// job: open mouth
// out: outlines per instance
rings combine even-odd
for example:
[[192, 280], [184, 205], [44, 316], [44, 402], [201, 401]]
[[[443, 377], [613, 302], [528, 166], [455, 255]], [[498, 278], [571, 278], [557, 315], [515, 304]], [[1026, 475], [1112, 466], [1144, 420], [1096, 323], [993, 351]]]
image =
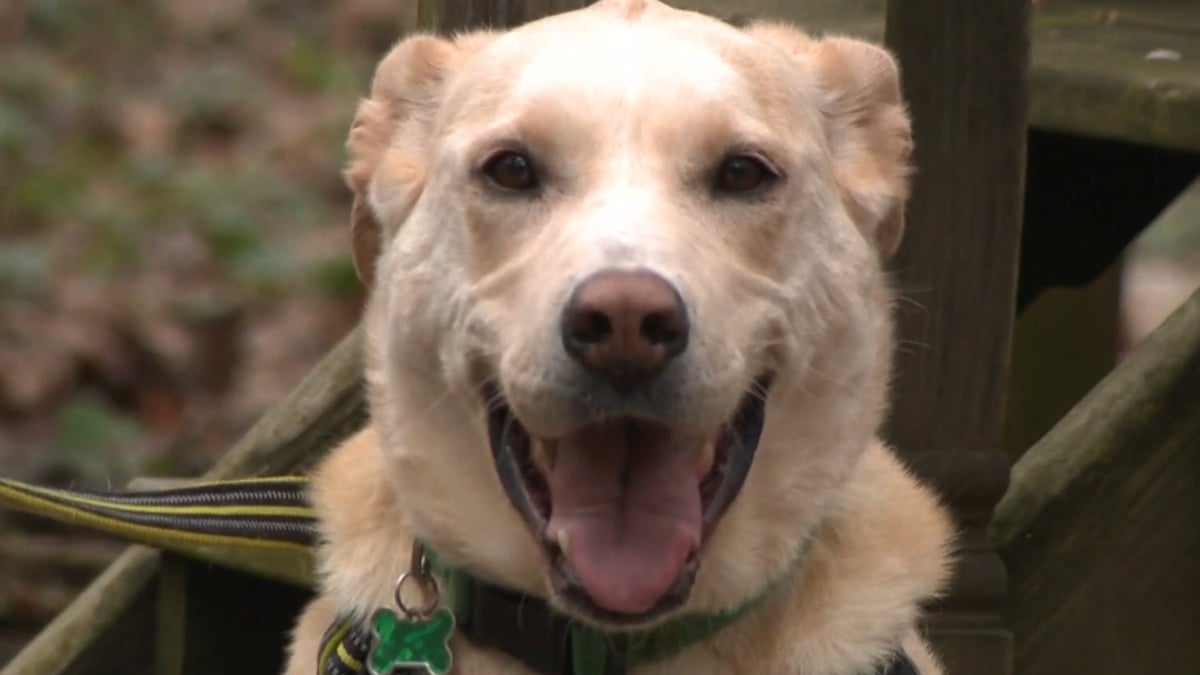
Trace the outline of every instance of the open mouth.
[[534, 438], [513, 414], [497, 390], [489, 387], [483, 392], [489, 407], [489, 438], [498, 474], [509, 498], [540, 541], [549, 564], [552, 584], [559, 599], [594, 619], [613, 624], [638, 624], [680, 607], [687, 599], [699, 567], [699, 554], [705, 540], [739, 492], [751, 466], [763, 426], [768, 378], [761, 378], [743, 397], [735, 415], [712, 432], [679, 429], [659, 422], [635, 418], [613, 418], [589, 423], [559, 438]]

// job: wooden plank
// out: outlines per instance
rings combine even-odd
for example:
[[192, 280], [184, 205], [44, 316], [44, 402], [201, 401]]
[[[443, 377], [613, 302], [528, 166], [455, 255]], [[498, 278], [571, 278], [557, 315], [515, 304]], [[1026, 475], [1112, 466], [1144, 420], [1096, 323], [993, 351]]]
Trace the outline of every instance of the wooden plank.
[[1196, 632], [1200, 622], [1200, 537], [1196, 536], [1195, 516], [1200, 512], [1200, 360], [1200, 294], [1199, 290], [1013, 467], [1012, 488], [998, 506], [991, 532], [1009, 566], [1010, 582], [1008, 616], [1017, 641], [1016, 668], [1023, 675], [1160, 673], [1166, 675], [1195, 674], [1200, 655]]
[[[159, 557], [158, 552], [140, 547], [131, 547], [102, 574], [61, 614], [42, 630], [34, 640], [0, 671], [4, 675], [81, 675], [100, 672], [118, 672], [112, 665], [119, 657], [122, 675], [135, 675], [148, 672], [153, 651], [150, 624], [154, 581]], [[106, 670], [95, 670], [97, 663], [111, 666]]]
[[156, 607], [155, 675], [183, 675], [183, 671], [187, 630], [187, 595], [188, 579], [185, 561], [175, 555], [167, 554], [161, 557], [158, 579]]
[[887, 4], [886, 41], [900, 59], [904, 93], [913, 117], [916, 175], [908, 212], [908, 233], [894, 263], [902, 300], [898, 303], [899, 345], [893, 409], [886, 432], [916, 472], [942, 492], [961, 524], [960, 553], [950, 594], [930, 617], [929, 633], [951, 673], [1005, 675], [1011, 672], [1011, 639], [999, 616], [1005, 585], [1004, 566], [986, 538], [986, 524], [1008, 481], [1008, 463], [1002, 447], [1002, 428], [1015, 297], [1024, 182], [1030, 4], [1027, 0], [966, 3], [955, 0], [893, 0]]
[[[1143, 0], [1124, 0], [1101, 5], [1051, 1], [1040, 18], [1035, 39], [1035, 66], [1031, 73], [1034, 90], [1031, 114], [1039, 128], [1200, 152], [1200, 59], [1200, 6], [1177, 3], [1148, 3]], [[1167, 58], [1146, 59], [1154, 51]]]
[[21, 576], [29, 572], [44, 573], [50, 568], [70, 578], [92, 578], [110, 565], [122, 551], [122, 547], [103, 541], [80, 540], [62, 535], [33, 534], [16, 530], [0, 535], [0, 559], [5, 561], [4, 570], [6, 574]]
[[1058, 288], [1047, 292], [1019, 315], [1015, 326], [1012, 363], [1009, 376], [1007, 413], [1004, 434], [1005, 447], [1010, 461], [1015, 462], [1117, 364], [1122, 263], [1118, 262], [1092, 283], [1082, 288]]
[[264, 675], [282, 672], [289, 634], [305, 604], [311, 599], [311, 592], [186, 558], [178, 558], [187, 578], [184, 622], [186, 622], [180, 675]]

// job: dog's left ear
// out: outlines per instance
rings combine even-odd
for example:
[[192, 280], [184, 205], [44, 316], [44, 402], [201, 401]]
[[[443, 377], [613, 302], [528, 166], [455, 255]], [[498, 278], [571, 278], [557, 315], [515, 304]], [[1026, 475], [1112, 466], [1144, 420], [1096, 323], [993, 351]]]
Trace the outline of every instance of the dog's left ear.
[[751, 25], [746, 31], [786, 51], [812, 71], [824, 98], [822, 110], [835, 165], [835, 178], [848, 211], [866, 237], [875, 243], [882, 258], [890, 257], [899, 246], [904, 230], [904, 212], [909, 190], [910, 158], [913, 145], [910, 123], [901, 94], [898, 66], [891, 54], [882, 47], [855, 39], [836, 37], [814, 40], [792, 27], [779, 24], [760, 23]]
[[431, 134], [446, 83], [470, 58], [494, 39], [495, 33], [479, 31], [449, 38], [421, 35], [407, 38], [394, 47], [377, 66], [369, 96], [360, 102], [347, 141], [350, 162], [343, 174], [354, 195], [351, 217], [354, 264], [361, 280], [369, 286], [373, 283], [377, 260], [382, 248], [400, 226], [416, 202], [425, 184]]

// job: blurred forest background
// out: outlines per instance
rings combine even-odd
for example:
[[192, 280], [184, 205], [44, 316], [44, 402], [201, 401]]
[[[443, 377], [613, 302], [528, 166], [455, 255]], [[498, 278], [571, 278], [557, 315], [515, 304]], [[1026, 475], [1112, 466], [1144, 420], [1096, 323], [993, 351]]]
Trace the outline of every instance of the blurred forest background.
[[[1, 0], [0, 5], [0, 474], [43, 482], [97, 487], [120, 486], [136, 475], [194, 475], [203, 470], [355, 324], [363, 292], [349, 259], [349, 193], [342, 181], [343, 143], [358, 98], [367, 91], [374, 63], [415, 19], [415, 0], [120, 0]], [[44, 522], [0, 513], [0, 664], [107, 561], [116, 544], [64, 538]]]
[[[101, 488], [121, 486], [136, 475], [197, 475], [272, 403], [281, 397], [355, 323], [364, 295], [348, 256], [349, 193], [342, 183], [343, 142], [357, 99], [366, 91], [374, 62], [415, 19], [415, 0], [0, 0], [0, 473], [27, 480]], [[120, 548], [115, 542], [82, 538], [42, 521], [0, 513], [0, 664], [74, 595]], [[1142, 240], [1125, 268], [1124, 341], [1137, 341], [1200, 281], [1200, 190]]]

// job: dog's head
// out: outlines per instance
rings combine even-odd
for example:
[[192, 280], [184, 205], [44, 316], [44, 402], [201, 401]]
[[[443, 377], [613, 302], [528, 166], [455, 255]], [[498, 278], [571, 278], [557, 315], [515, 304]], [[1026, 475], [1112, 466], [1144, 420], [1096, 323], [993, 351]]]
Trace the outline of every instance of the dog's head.
[[373, 290], [366, 321], [372, 410], [400, 500], [414, 532], [447, 557], [486, 579], [549, 596], [559, 608], [588, 621], [628, 625], [654, 621], [677, 611], [729, 608], [758, 592], [793, 560], [801, 543], [829, 511], [882, 416], [891, 342], [888, 296], [880, 263], [900, 241], [911, 142], [893, 59], [879, 47], [848, 39], [813, 40], [789, 27], [762, 23], [742, 29], [646, 0], [609, 0], [509, 32], [408, 38], [383, 59], [349, 137], [355, 262]]

